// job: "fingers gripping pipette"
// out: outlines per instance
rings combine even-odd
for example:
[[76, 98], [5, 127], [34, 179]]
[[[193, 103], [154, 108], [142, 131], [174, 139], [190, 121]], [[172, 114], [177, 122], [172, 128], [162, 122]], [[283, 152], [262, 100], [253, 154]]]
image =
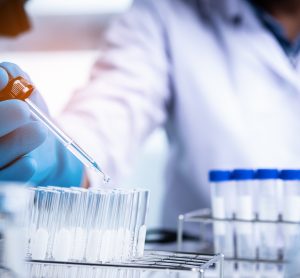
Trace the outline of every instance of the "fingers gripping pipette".
[[105, 182], [107, 182], [111, 179], [107, 176], [106, 176], [98, 165], [93, 158], [92, 158], [83, 150], [68, 136], [43, 113], [29, 98], [35, 88], [32, 84], [22, 77], [18, 75], [18, 77], [10, 79], [7, 85], [0, 93], [0, 100], [17, 99], [25, 101], [28, 105], [30, 109], [32, 114], [46, 126], [68, 150], [72, 153], [87, 167], [94, 170], [102, 175]]

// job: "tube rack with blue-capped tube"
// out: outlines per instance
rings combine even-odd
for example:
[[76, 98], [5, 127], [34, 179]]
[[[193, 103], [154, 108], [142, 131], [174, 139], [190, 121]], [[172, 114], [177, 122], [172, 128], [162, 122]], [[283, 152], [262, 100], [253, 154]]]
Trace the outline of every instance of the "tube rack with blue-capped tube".
[[188, 223], [200, 223], [199, 231], [204, 235], [211, 232], [213, 240], [209, 242], [212, 252], [221, 252], [225, 255], [224, 272], [224, 277], [234, 277], [239, 274], [249, 277], [254, 277], [258, 274], [264, 277], [291, 277], [286, 275], [293, 268], [294, 273], [295, 266], [291, 267], [296, 260], [297, 248], [300, 237], [300, 170], [294, 169], [285, 169], [280, 171], [276, 169], [236, 169], [234, 170], [214, 170], [209, 173], [209, 179], [211, 187], [211, 209], [201, 209], [180, 215], [178, 219], [178, 251], [183, 251], [183, 235], [184, 225]]

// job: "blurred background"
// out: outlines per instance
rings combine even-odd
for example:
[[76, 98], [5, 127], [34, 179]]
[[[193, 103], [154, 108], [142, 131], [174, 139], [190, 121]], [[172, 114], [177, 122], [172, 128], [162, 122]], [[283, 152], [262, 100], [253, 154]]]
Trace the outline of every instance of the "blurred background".
[[[0, 38], [0, 52], [1, 60], [16, 63], [28, 73], [46, 101], [52, 116], [56, 118], [75, 89], [85, 85], [89, 77], [90, 69], [97, 56], [102, 55], [98, 49], [103, 31], [107, 23], [115, 17], [129, 9], [132, 4], [133, 0], [75, 0], [71, 1], [51, 0], [29, 0], [26, 7], [31, 18], [32, 30], [16, 38]], [[124, 179], [123, 185], [150, 189], [151, 193], [148, 220], [149, 229], [160, 227], [160, 218], [161, 204], [164, 193], [164, 166], [166, 161], [168, 149], [166, 136], [163, 130], [157, 130], [147, 141], [142, 151], [136, 159], [135, 166], [129, 176]]]

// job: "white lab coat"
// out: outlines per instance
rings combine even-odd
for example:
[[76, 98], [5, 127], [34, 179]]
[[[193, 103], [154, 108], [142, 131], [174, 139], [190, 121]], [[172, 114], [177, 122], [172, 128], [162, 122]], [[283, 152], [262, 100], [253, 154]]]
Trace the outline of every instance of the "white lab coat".
[[264, 167], [289, 168], [300, 167], [300, 90], [299, 65], [293, 66], [273, 35], [262, 26], [246, 0], [149, 0], [134, 6], [129, 13], [114, 22], [108, 31], [105, 40], [104, 54], [100, 57], [93, 68], [90, 82], [83, 88], [74, 94], [62, 116], [63, 127], [100, 162], [103, 168], [117, 180], [127, 171], [137, 150], [152, 131], [159, 126], [165, 126], [170, 141], [171, 151], [166, 174], [167, 195], [162, 213], [165, 227], [175, 227], [178, 213], [210, 206], [210, 190], [206, 173], [211, 169], [253, 168]]

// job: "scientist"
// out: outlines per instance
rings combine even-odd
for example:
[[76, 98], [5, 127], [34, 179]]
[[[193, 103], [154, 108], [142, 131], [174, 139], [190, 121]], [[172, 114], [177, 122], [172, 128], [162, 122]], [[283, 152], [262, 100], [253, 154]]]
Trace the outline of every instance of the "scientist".
[[[93, 67], [89, 83], [74, 94], [58, 120], [61, 126], [98, 160], [104, 170], [118, 182], [130, 166], [134, 155], [148, 136], [158, 127], [165, 127], [170, 144], [170, 155], [166, 173], [167, 194], [162, 212], [165, 227], [174, 227], [179, 213], [209, 206], [210, 190], [207, 180], [208, 169], [248, 167], [300, 168], [300, 66], [299, 61], [300, 39], [300, 2], [296, 0], [149, 0], [137, 2], [128, 13], [115, 20], [105, 34], [101, 55]], [[92, 184], [98, 183], [96, 178], [84, 170], [81, 164], [48, 133], [43, 126], [32, 118], [26, 104], [19, 100], [0, 101], [0, 180], [32, 181], [39, 185], [54, 184], [64, 186], [80, 186], [85, 178]], [[24, 74], [18, 66], [10, 63], [1, 63], [0, 84], [3, 88], [8, 80], [8, 74], [13, 77]], [[37, 90], [33, 97], [35, 102], [46, 110]]]

